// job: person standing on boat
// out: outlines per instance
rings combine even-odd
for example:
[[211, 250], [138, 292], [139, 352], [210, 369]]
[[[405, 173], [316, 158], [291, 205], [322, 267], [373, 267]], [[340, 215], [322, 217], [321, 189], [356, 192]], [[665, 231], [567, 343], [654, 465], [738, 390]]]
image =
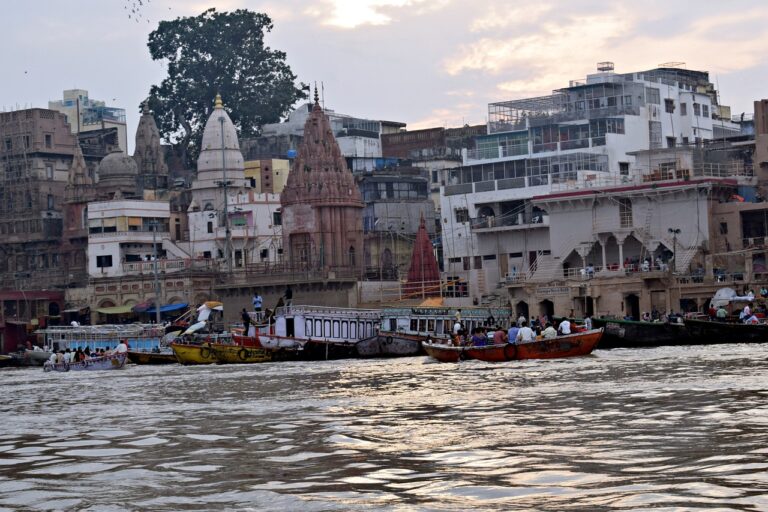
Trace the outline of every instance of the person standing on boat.
[[569, 320], [568, 319], [564, 319], [560, 322], [559, 326], [558, 331], [560, 335], [567, 335], [571, 334], [571, 324]]
[[589, 331], [590, 330], [594, 329], [593, 328], [592, 320], [590, 315], [587, 315], [584, 320], [584, 328]]
[[254, 311], [258, 313], [262, 311], [263, 300], [259, 293], [255, 293], [253, 297], [252, 302], [254, 309]]
[[534, 341], [534, 334], [532, 329], [526, 325], [527, 323], [524, 319], [516, 337], [516, 341], [519, 343], [528, 343]]
[[115, 354], [122, 354], [127, 352], [128, 348], [127, 343], [125, 339], [121, 339], [115, 350]]
[[249, 331], [251, 320], [249, 315], [245, 308], [242, 309], [241, 317], [243, 322], [244, 328], [244, 336], [249, 336]]
[[292, 304], [292, 298], [293, 294], [292, 289], [290, 285], [288, 285], [284, 293], [285, 303], [286, 306], [291, 306]]

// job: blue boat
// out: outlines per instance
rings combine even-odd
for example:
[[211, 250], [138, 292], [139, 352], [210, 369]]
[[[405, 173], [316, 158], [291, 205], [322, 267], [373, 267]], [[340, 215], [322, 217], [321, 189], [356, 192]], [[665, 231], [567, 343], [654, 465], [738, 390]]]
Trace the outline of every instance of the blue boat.
[[113, 370], [124, 368], [127, 357], [127, 353], [117, 353], [110, 355], [87, 359], [79, 362], [63, 363], [53, 363], [49, 361], [45, 363], [43, 367], [45, 372], [55, 371], [59, 372], [78, 371], [90, 371]]

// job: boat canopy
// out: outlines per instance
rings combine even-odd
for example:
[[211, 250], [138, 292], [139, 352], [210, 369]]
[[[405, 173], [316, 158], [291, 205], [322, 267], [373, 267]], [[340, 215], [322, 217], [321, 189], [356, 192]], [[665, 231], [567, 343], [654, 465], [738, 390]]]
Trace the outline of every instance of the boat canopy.
[[735, 290], [728, 287], [718, 289], [711, 301], [711, 306], [716, 308], [722, 306], [726, 306], [733, 302], [752, 302], [755, 298], [753, 294], [749, 294], [744, 296], [739, 296]]
[[[165, 305], [160, 307], [160, 312], [162, 313], [173, 312], [177, 311], [182, 310], [188, 307], [188, 303], [177, 303]], [[145, 311], [145, 313], [150, 314], [155, 314], [157, 310], [153, 307]]]

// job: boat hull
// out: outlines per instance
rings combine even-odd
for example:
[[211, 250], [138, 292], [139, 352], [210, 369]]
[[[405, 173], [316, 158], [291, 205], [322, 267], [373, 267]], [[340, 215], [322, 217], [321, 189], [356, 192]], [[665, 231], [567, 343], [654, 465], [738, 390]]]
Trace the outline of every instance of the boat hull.
[[173, 352], [169, 353], [160, 353], [146, 352], [128, 351], [128, 358], [131, 363], [141, 365], [154, 365], [177, 364], [178, 360]]
[[337, 342], [322, 340], [306, 340], [301, 350], [297, 353], [299, 358], [303, 360], [331, 360], [357, 358], [359, 357], [356, 346], [357, 341], [341, 342]]
[[267, 362], [272, 361], [272, 351], [261, 348], [257, 348], [234, 345], [219, 345], [215, 344], [211, 347], [216, 359], [219, 364], [249, 364]]
[[127, 353], [119, 353], [112, 355], [88, 359], [84, 361], [71, 363], [53, 363], [47, 362], [44, 366], [44, 371], [66, 372], [73, 371], [91, 371], [114, 370], [124, 368], [127, 358]]
[[603, 327], [605, 331], [600, 344], [601, 349], [625, 347], [629, 348], [643, 346], [682, 345], [691, 343], [691, 337], [683, 324], [660, 322], [649, 322], [616, 320], [600, 318], [594, 318], [592, 321], [595, 328]]
[[454, 363], [459, 361], [465, 357], [465, 353], [464, 347], [456, 347], [447, 345], [424, 343], [423, 347], [427, 355], [441, 362], [452, 362]]
[[215, 354], [210, 345], [206, 344], [200, 345], [192, 345], [173, 343], [172, 342], [171, 347], [178, 362], [183, 365], [215, 364], [217, 361]]
[[516, 344], [491, 345], [475, 347], [471, 346], [457, 347], [446, 345], [425, 343], [424, 348], [428, 355], [442, 362], [456, 362], [463, 359], [475, 359], [487, 362], [502, 362], [515, 360], [564, 358], [588, 355], [596, 348], [603, 334], [603, 329], [592, 329], [594, 330], [547, 339], [543, 339], [528, 343]]
[[359, 357], [402, 357], [415, 356], [423, 353], [421, 338], [414, 336], [399, 334], [382, 334], [359, 341], [356, 346]]
[[684, 319], [685, 326], [691, 338], [702, 344], [737, 343], [747, 343], [764, 342], [768, 341], [768, 325], [762, 324], [754, 325], [712, 321], [706, 320]]

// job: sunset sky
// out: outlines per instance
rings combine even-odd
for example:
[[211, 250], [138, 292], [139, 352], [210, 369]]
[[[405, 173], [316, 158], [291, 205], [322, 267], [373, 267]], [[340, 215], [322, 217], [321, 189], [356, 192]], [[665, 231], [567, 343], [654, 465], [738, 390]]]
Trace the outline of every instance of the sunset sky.
[[[295, 0], [234, 0], [210, 2], [171, 0], [145, 0], [142, 8], [136, 0], [78, 0], [69, 2], [35, 0], [4, 4], [4, 28], [0, 35], [4, 58], [0, 94], [0, 110], [32, 106], [47, 107], [47, 100], [60, 98], [62, 89], [85, 88], [93, 97], [127, 109], [130, 139], [138, 118], [138, 106], [150, 88], [164, 77], [163, 64], [151, 60], [146, 45], [147, 37], [159, 20], [199, 14], [209, 6], [222, 10], [242, 8], [267, 12], [276, 24], [268, 39], [269, 46], [287, 52], [288, 62], [302, 82], [324, 82], [326, 107], [355, 116], [406, 122], [410, 129], [484, 122], [489, 102], [546, 94], [594, 71], [597, 61], [614, 61], [618, 72], [639, 71], [670, 61], [685, 62], [688, 69], [707, 70], [721, 92], [721, 103], [732, 106], [733, 114], [752, 111], [752, 100], [768, 97], [768, 4], [759, 0], [732, 1], [671, 1], [649, 0], [631, 2], [588, 0], [519, 2], [496, 0], [324, 0], [312, 2]], [[141, 16], [130, 15], [135, 5]]]

